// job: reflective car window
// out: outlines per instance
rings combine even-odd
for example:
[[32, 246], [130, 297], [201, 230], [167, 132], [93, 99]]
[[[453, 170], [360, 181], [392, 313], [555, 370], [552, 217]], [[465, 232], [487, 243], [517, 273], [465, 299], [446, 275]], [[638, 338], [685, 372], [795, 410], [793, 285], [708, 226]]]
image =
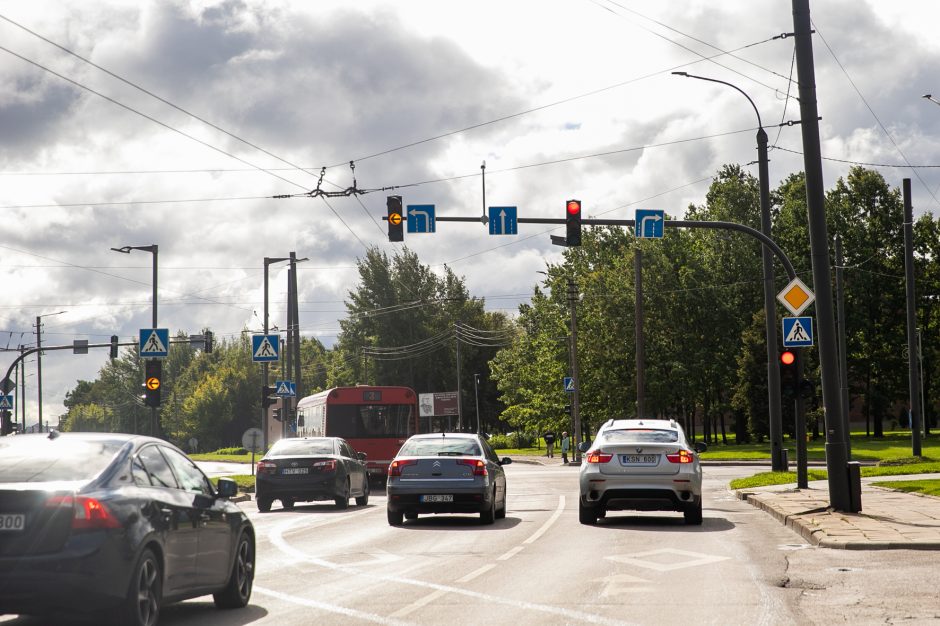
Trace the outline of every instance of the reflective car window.
[[432, 438], [412, 439], [406, 442], [399, 451], [398, 456], [481, 456], [482, 452], [477, 442], [472, 439], [451, 437], [443, 437], [441, 438]]
[[178, 488], [176, 480], [169, 466], [163, 456], [154, 444], [142, 449], [138, 456], [139, 459], [147, 473], [153, 486], [168, 488]]
[[283, 456], [306, 455], [335, 454], [334, 443], [332, 439], [317, 439], [313, 440], [305, 439], [282, 439], [275, 444], [267, 455], [279, 455]]
[[602, 436], [607, 440], [611, 442], [640, 443], [674, 443], [679, 441], [679, 433], [675, 430], [643, 429], [622, 429], [605, 431]]
[[148, 487], [152, 485], [146, 469], [141, 462], [138, 457], [135, 456], [131, 462], [131, 469], [133, 480], [137, 486], [144, 486]]
[[126, 442], [120, 441], [71, 440], [63, 435], [56, 439], [45, 437], [34, 437], [26, 436], [0, 438], [0, 482], [35, 482], [89, 480], [95, 477], [108, 466]]
[[173, 449], [163, 446], [162, 451], [169, 462], [182, 489], [207, 495], [213, 495], [212, 488], [204, 474], [198, 469], [190, 459]]

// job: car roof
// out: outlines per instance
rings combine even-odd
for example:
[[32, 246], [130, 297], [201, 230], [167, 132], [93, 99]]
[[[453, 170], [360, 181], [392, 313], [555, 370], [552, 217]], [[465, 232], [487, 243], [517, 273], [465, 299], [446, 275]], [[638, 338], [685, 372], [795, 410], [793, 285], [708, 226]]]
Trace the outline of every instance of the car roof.
[[429, 433], [412, 435], [409, 439], [428, 439], [451, 438], [462, 438], [475, 439], [479, 438], [479, 435], [472, 433], [459, 433], [446, 432], [442, 433]]
[[680, 430], [679, 426], [675, 420], [647, 419], [611, 419], [601, 427], [601, 431], [627, 429], [642, 429], [640, 428], [667, 430]]

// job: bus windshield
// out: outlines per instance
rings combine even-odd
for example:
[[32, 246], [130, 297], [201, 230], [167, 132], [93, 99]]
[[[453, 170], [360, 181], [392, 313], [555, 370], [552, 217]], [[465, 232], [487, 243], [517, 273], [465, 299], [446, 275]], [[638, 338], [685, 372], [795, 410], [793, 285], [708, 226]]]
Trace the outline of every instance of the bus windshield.
[[413, 406], [408, 404], [394, 405], [340, 405], [336, 404], [329, 407], [328, 411], [329, 435], [349, 439], [374, 438], [402, 438], [412, 434]]

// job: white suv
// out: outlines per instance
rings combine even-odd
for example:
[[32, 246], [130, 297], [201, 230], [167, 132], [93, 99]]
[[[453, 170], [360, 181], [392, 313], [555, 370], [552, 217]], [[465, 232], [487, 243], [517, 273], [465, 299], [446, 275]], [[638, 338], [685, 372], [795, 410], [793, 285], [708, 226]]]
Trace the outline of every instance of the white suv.
[[585, 457], [580, 473], [579, 519], [581, 523], [593, 525], [610, 510], [669, 511], [683, 511], [686, 524], [702, 524], [702, 475], [698, 454], [705, 451], [707, 446], [699, 441], [691, 447], [682, 429], [675, 420], [629, 419], [609, 420], [600, 428], [592, 444], [581, 444]]

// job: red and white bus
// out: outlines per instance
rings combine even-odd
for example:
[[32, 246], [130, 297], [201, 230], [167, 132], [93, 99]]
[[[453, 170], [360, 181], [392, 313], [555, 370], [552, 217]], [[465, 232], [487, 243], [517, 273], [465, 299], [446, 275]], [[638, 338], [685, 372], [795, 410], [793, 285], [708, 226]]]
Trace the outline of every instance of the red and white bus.
[[418, 432], [418, 414], [417, 394], [409, 387], [387, 386], [357, 386], [332, 388], [301, 399], [297, 406], [297, 436], [331, 436], [344, 438], [357, 452], [365, 453], [369, 477], [385, 479], [389, 464], [408, 437]]

